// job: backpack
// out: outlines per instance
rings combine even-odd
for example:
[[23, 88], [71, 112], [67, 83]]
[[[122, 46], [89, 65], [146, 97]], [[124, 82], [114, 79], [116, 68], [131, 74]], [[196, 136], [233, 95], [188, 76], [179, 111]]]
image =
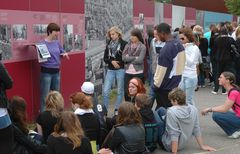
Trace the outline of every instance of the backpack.
[[[240, 93], [240, 89], [236, 87], [235, 87], [231, 89], [230, 89], [228, 93], [228, 97], [230, 95], [231, 91], [236, 90]], [[233, 107], [234, 112], [238, 106], [239, 109], [240, 107], [240, 105], [238, 103], [234, 102]]]
[[240, 52], [239, 51], [240, 49], [237, 48], [235, 44], [231, 44], [231, 53], [233, 57], [233, 59], [237, 66], [238, 68], [240, 65]]

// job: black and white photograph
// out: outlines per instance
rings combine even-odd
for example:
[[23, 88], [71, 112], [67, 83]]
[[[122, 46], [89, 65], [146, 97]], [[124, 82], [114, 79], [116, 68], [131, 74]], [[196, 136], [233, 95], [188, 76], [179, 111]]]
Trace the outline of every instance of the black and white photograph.
[[75, 34], [74, 37], [74, 51], [81, 51], [83, 48], [83, 39], [81, 34]]
[[[86, 79], [94, 83], [98, 90], [98, 94], [101, 94], [101, 87], [103, 84], [103, 80], [105, 72], [105, 64], [103, 61], [103, 56], [105, 48], [107, 38], [106, 37], [107, 30], [113, 26], [117, 26], [123, 31], [123, 39], [128, 40], [130, 36], [130, 32], [133, 26], [133, 0], [85, 0], [85, 15], [86, 47], [86, 54], [85, 52], [86, 60]], [[91, 61], [91, 65], [87, 65], [90, 63]], [[89, 63], [89, 58], [91, 60]]]
[[34, 34], [41, 35], [46, 35], [47, 33], [47, 24], [34, 24], [33, 26], [33, 30]]
[[13, 39], [16, 40], [27, 40], [27, 25], [25, 24], [14, 24], [12, 27], [13, 35]]
[[74, 41], [73, 34], [73, 25], [71, 24], [67, 24], [63, 25], [63, 36], [64, 34], [63, 39], [64, 37], [63, 43], [63, 47], [65, 51], [69, 52], [73, 50], [73, 39]]
[[11, 38], [11, 26], [6, 24], [0, 24], [0, 52], [2, 55], [2, 60], [6, 60], [11, 58], [12, 57]]

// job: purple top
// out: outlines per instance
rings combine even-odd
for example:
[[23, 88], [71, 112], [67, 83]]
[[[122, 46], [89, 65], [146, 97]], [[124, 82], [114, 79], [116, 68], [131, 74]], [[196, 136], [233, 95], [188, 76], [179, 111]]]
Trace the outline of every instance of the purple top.
[[43, 67], [50, 68], [59, 68], [60, 66], [60, 54], [65, 52], [62, 46], [61, 46], [59, 41], [57, 40], [52, 41], [50, 42], [43, 40], [39, 42], [42, 43], [46, 44], [47, 47], [50, 53], [51, 57], [45, 62], [41, 63], [42, 68]]

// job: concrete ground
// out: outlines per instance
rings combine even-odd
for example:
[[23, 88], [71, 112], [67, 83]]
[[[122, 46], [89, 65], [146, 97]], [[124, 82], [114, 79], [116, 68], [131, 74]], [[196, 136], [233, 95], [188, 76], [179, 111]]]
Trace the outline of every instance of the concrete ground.
[[[204, 143], [217, 149], [217, 151], [215, 152], [208, 152], [200, 150], [195, 138], [191, 138], [188, 143], [186, 147], [181, 151], [179, 151], [179, 154], [206, 154], [210, 153], [217, 154], [239, 154], [240, 152], [240, 139], [229, 139], [227, 136], [220, 127], [215, 124], [211, 117], [211, 112], [209, 115], [205, 116], [200, 115], [200, 111], [199, 113], [201, 130]], [[218, 105], [223, 104], [227, 96], [225, 95], [220, 95], [222, 94], [215, 95], [211, 94], [211, 90], [213, 90], [209, 87], [205, 87], [207, 88], [200, 88], [195, 94], [195, 103], [199, 111], [207, 107], [212, 107]], [[163, 151], [163, 150], [159, 148], [152, 153], [154, 154], [167, 154], [167, 152]]]

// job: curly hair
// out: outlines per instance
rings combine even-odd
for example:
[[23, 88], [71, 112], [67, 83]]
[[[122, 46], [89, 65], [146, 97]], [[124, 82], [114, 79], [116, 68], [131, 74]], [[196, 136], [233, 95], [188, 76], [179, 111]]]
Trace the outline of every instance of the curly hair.
[[70, 102], [74, 104], [78, 104], [81, 109], [88, 109], [93, 108], [93, 104], [90, 99], [88, 99], [86, 95], [83, 93], [81, 92], [77, 92], [75, 93], [70, 96]]
[[180, 105], [185, 105], [186, 103], [186, 96], [185, 92], [181, 89], [177, 87], [178, 88], [174, 88], [168, 95], [169, 100], [178, 101], [176, 102]]

